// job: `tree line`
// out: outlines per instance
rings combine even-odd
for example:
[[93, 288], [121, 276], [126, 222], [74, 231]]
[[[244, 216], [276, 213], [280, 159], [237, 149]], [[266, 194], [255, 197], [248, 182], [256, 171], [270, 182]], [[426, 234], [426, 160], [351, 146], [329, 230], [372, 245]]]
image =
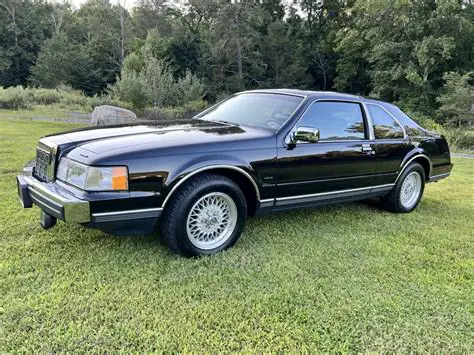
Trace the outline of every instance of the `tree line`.
[[129, 11], [120, 3], [103, 0], [89, 0], [75, 10], [70, 4], [40, 0], [0, 0], [0, 86], [7, 87], [19, 85], [52, 88], [64, 83], [89, 95], [110, 93], [138, 107], [182, 105], [199, 97], [213, 102], [233, 92], [249, 89], [276, 87], [340, 91], [374, 97], [396, 103], [421, 117], [435, 117], [439, 123], [457, 126], [472, 124], [474, 69], [474, 2], [470, 0], [315, 0], [286, 1], [278, 0], [259, 1], [191, 0], [185, 1], [141, 0]]

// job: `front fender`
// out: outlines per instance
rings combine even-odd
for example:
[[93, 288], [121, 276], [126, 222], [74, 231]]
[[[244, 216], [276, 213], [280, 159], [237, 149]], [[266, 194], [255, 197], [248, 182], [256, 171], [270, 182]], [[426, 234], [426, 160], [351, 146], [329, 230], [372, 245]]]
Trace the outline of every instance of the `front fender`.
[[249, 180], [254, 187], [257, 200], [260, 200], [261, 191], [260, 190], [261, 182], [257, 173], [249, 163], [240, 158], [230, 155], [223, 155], [208, 155], [200, 156], [185, 162], [182, 164], [175, 170], [170, 173], [166, 182], [163, 187], [162, 194], [163, 201], [162, 206], [163, 208], [175, 191], [186, 181], [193, 176], [206, 171], [221, 170], [226, 169], [231, 170], [240, 174]]
[[170, 172], [166, 184], [168, 186], [180, 180], [180, 179], [197, 170], [212, 166], [228, 166], [237, 167], [242, 169], [253, 177], [258, 182], [258, 176], [250, 164], [250, 163], [241, 158], [232, 155], [224, 154], [206, 154], [194, 158], [184, 162], [176, 167], [174, 171]]

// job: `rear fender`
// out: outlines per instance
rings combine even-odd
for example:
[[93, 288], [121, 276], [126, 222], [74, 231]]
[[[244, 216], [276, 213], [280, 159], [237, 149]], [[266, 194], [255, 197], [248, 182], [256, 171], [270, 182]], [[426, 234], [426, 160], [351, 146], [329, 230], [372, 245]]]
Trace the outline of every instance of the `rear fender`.
[[427, 181], [431, 174], [433, 167], [432, 160], [423, 149], [417, 147], [408, 153], [406, 157], [403, 160], [398, 171], [397, 178], [395, 182], [396, 183], [403, 172], [408, 166], [412, 161], [418, 161], [422, 165], [425, 170]]

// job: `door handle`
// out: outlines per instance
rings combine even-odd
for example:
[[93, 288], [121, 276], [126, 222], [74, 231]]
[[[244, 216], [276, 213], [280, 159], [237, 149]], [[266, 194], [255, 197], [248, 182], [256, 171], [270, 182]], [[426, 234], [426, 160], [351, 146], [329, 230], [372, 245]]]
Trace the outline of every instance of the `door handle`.
[[362, 144], [361, 151], [364, 153], [368, 153], [366, 154], [371, 155], [375, 154], [375, 153], [372, 148], [370, 144]]

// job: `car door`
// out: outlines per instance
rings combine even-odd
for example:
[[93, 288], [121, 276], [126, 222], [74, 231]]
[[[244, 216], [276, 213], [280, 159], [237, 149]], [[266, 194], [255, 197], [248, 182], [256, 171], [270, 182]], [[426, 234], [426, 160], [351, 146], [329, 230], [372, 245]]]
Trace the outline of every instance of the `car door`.
[[[359, 194], [369, 194], [373, 184], [371, 180], [376, 170], [376, 163], [365, 112], [362, 102], [356, 101], [324, 100], [315, 100], [301, 116], [284, 142], [277, 145], [276, 191], [276, 207], [316, 203], [334, 198], [339, 199]], [[307, 127], [319, 130], [319, 139], [315, 144], [301, 141], [292, 142], [290, 136], [300, 127]]]
[[414, 147], [409, 141], [407, 136], [404, 130], [397, 120], [382, 106], [376, 103], [366, 103], [366, 106], [373, 126], [374, 138], [372, 147], [375, 153], [377, 164], [377, 174], [374, 178], [374, 184], [379, 185], [394, 183], [397, 176], [403, 160]]

